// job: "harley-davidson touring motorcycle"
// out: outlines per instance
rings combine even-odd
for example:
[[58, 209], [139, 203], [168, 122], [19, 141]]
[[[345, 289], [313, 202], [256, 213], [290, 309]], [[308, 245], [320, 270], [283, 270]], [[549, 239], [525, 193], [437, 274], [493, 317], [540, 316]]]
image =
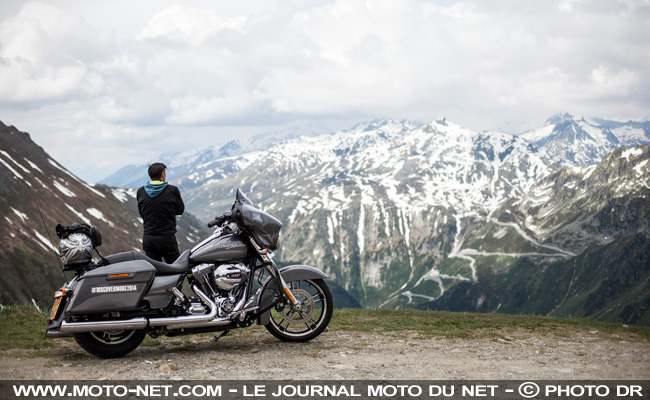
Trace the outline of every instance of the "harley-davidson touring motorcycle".
[[[273, 260], [273, 251], [277, 248], [281, 221], [258, 209], [238, 188], [235, 201], [230, 211], [210, 222], [207, 227], [216, 228], [213, 234], [192, 249], [184, 252], [171, 264], [155, 261], [137, 251], [123, 252], [103, 257], [97, 262], [87, 257], [77, 257], [90, 245], [90, 254], [101, 244], [101, 236], [95, 226], [88, 231], [57, 227], [58, 236], [74, 241], [72, 250], [76, 256], [71, 258], [64, 269], [74, 271], [75, 276], [55, 293], [55, 300], [48, 320], [47, 337], [72, 337], [87, 352], [103, 358], [121, 357], [136, 349], [148, 333], [152, 337], [212, 332], [227, 334], [231, 329], [247, 327], [255, 323], [262, 325], [274, 336], [284, 341], [307, 342], [322, 333], [330, 321], [333, 310], [333, 299], [322, 271], [306, 265], [293, 265], [279, 269]], [[189, 290], [182, 291], [185, 280], [189, 285]]]

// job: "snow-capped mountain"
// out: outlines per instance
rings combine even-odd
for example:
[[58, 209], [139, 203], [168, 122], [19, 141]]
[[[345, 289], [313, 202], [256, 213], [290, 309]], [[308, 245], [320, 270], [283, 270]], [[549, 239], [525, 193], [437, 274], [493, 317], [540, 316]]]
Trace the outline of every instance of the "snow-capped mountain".
[[593, 165], [599, 163], [607, 153], [618, 147], [625, 146], [635, 146], [650, 143], [650, 122], [619, 122], [600, 119], [590, 119], [583, 117], [575, 117], [566, 113], [548, 119], [544, 127], [531, 131], [523, 133], [521, 137], [547, 150], [568, 165]]
[[421, 307], [457, 311], [527, 313], [557, 316], [582, 316], [614, 322], [650, 325], [650, 145], [615, 149], [598, 164], [585, 167], [565, 167], [540, 180], [522, 197], [509, 200], [486, 220], [478, 231], [468, 235], [460, 252], [476, 267], [478, 279], [472, 282], [463, 282], [450, 288], [444, 295]]
[[610, 129], [613, 134], [617, 137], [622, 146], [637, 146], [650, 143], [650, 121], [631, 121], [623, 122], [606, 120], [602, 119], [594, 118], [594, 121], [601, 125]]
[[[234, 189], [231, 183], [239, 182], [239, 186], [251, 192], [260, 192], [268, 189], [275, 193], [269, 198], [253, 193], [267, 204], [274, 203], [273, 197], [286, 197], [289, 204], [294, 204], [288, 217], [293, 220], [305, 210], [312, 209], [316, 203], [325, 206], [332, 204], [345, 205], [351, 201], [341, 188], [354, 185], [360, 188], [359, 196], [372, 197], [379, 193], [390, 198], [397, 207], [419, 210], [438, 205], [462, 210], [493, 209], [515, 193], [527, 190], [537, 178], [551, 171], [553, 162], [548, 154], [516, 136], [502, 133], [476, 133], [442, 119], [426, 125], [417, 125], [407, 121], [386, 120], [358, 126], [352, 130], [314, 137], [305, 137], [277, 144], [265, 150], [219, 160], [197, 166], [200, 172], [180, 179], [185, 182], [190, 177], [196, 188], [189, 191], [188, 198], [197, 215], [206, 219], [212, 217], [214, 200], [229, 200], [228, 194]], [[203, 176], [218, 176], [219, 179], [195, 180]], [[223, 167], [224, 163], [232, 167], [228, 170]], [[285, 186], [290, 190], [280, 191]], [[312, 192], [318, 193], [315, 200]]]
[[[519, 137], [502, 133], [477, 133], [444, 120], [419, 125], [404, 121], [386, 120], [329, 135], [298, 139], [275, 145], [264, 151], [245, 154], [227, 160], [234, 168], [220, 179], [209, 181], [183, 193], [190, 210], [206, 220], [225, 211], [232, 201], [234, 190], [239, 187], [264, 209], [284, 221], [281, 260], [302, 262], [322, 268], [365, 306], [395, 306], [409, 303], [415, 298], [430, 300], [441, 294], [444, 287], [438, 265], [458, 248], [470, 222], [476, 218], [484, 218], [507, 200], [525, 194], [536, 180], [554, 171], [553, 161], [547, 153]], [[453, 280], [473, 279], [475, 271], [468, 268], [454, 273]]]
[[[233, 167], [219, 179], [211, 180], [184, 193], [190, 208], [205, 221], [229, 209], [236, 187], [242, 188], [260, 207], [285, 222], [278, 259], [283, 263], [303, 262], [322, 269], [364, 307], [424, 307], [473, 311], [539, 312], [555, 315], [583, 315], [612, 320], [644, 321], [643, 296], [619, 298], [639, 291], [619, 283], [614, 284], [600, 271], [615, 270], [624, 275], [623, 265], [643, 282], [647, 281], [632, 257], [640, 251], [647, 265], [649, 244], [647, 206], [650, 173], [647, 165], [648, 147], [618, 149], [596, 167], [561, 166], [560, 157], [519, 137], [500, 133], [474, 132], [444, 120], [423, 124], [386, 120], [323, 136], [296, 139], [265, 150], [220, 160]], [[568, 290], [566, 271], [578, 265], [585, 282], [571, 284], [574, 289], [598, 291], [591, 297]], [[509, 286], [527, 287], [537, 281], [540, 305]], [[463, 293], [471, 293], [474, 303], [462, 308]], [[556, 277], [544, 274], [546, 267], [558, 272]], [[615, 294], [605, 291], [607, 284], [620, 290]], [[601, 251], [608, 246], [610, 252], [605, 258]], [[508, 277], [506, 284], [494, 277]], [[636, 224], [617, 222], [619, 218]], [[605, 315], [607, 309], [618, 311]]]
[[233, 170], [229, 161], [221, 161], [232, 157], [265, 149], [276, 143], [292, 139], [302, 136], [314, 136], [326, 133], [322, 128], [308, 127], [296, 127], [287, 129], [259, 134], [245, 140], [236, 139], [221, 145], [217, 145], [175, 153], [163, 154], [157, 159], [141, 164], [131, 164], [121, 168], [100, 182], [102, 184], [122, 188], [138, 188], [148, 181], [147, 169], [148, 165], [154, 162], [164, 162], [169, 168], [168, 179], [175, 182], [181, 190], [190, 189], [213, 179], [220, 179]]
[[[314, 265], [324, 270], [363, 306], [375, 307], [424, 306], [430, 301], [438, 307], [450, 298], [461, 304], [454, 296], [465, 284], [477, 289], [487, 282], [486, 271], [506, 272], [523, 260], [541, 268], [550, 262], [572, 262], [592, 246], [608, 245], [596, 232], [584, 233], [577, 228], [562, 230], [563, 223], [577, 219], [570, 212], [582, 212], [590, 219], [603, 208], [580, 208], [573, 198], [611, 198], [615, 190], [572, 193], [564, 184], [570, 185], [556, 175], [563, 165], [598, 163], [609, 150], [623, 143], [644, 143], [643, 124], [578, 119], [566, 114], [550, 119], [544, 128], [519, 137], [497, 132], [474, 132], [442, 119], [428, 124], [405, 121], [382, 120], [358, 125], [350, 130], [312, 137], [302, 137], [276, 144], [259, 151], [177, 159], [178, 164], [191, 165], [190, 174], [176, 177], [182, 186], [188, 209], [206, 221], [230, 208], [235, 188], [241, 187], [262, 208], [281, 219], [285, 223], [279, 259], [283, 262], [299, 262]], [[559, 195], [554, 209], [546, 208], [538, 213], [533, 207], [522, 217], [515, 217], [513, 202], [541, 203], [547, 195]], [[591, 187], [601, 188], [609, 182], [588, 179], [582, 176]]]

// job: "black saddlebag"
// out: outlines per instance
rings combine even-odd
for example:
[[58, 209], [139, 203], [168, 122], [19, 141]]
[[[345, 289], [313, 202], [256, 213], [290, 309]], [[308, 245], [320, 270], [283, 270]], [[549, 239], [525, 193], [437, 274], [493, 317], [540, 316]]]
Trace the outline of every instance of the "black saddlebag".
[[155, 275], [155, 268], [148, 262], [141, 260], [137, 260], [113, 264], [94, 269], [85, 273], [81, 278], [74, 292], [70, 306], [67, 311], [74, 314], [85, 314], [132, 310], [137, 308], [150, 287]]

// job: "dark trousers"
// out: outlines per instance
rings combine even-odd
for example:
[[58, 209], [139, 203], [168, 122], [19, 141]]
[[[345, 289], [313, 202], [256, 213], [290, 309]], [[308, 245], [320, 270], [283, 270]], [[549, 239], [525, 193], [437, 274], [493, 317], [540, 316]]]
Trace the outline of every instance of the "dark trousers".
[[164, 261], [169, 264], [173, 263], [180, 255], [178, 244], [175, 235], [167, 236], [155, 236], [143, 235], [143, 249], [146, 255], [152, 259], [158, 261]]

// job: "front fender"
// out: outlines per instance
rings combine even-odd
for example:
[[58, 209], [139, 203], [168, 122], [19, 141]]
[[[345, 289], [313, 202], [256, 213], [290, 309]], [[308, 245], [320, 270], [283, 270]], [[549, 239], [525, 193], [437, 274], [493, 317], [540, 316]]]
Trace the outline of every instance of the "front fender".
[[[313, 267], [305, 265], [292, 265], [280, 269], [280, 274], [287, 283], [298, 280], [305, 280], [322, 279], [327, 278], [327, 275], [323, 272]], [[275, 294], [278, 290], [278, 284], [276, 280], [269, 276], [263, 284], [258, 303], [261, 309], [266, 307], [272, 303]], [[270, 309], [258, 316], [257, 324], [261, 325], [267, 325], [270, 321]]]

